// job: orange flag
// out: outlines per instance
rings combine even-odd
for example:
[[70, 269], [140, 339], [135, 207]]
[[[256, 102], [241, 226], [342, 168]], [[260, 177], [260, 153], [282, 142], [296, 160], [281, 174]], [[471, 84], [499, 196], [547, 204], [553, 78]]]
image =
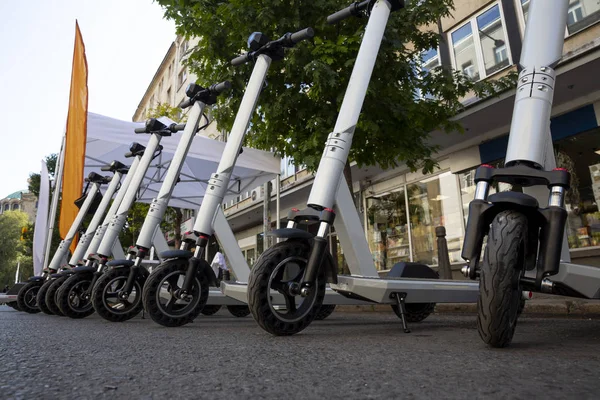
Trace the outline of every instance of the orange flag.
[[[66, 134], [62, 191], [59, 227], [61, 237], [64, 239], [78, 212], [78, 208], [73, 202], [82, 195], [85, 152], [86, 147], [88, 95], [87, 83], [88, 75], [85, 48], [79, 26], [76, 20], [76, 26], [74, 52], [72, 66], [72, 72]], [[78, 240], [75, 236], [70, 248], [72, 253], [75, 249]]]

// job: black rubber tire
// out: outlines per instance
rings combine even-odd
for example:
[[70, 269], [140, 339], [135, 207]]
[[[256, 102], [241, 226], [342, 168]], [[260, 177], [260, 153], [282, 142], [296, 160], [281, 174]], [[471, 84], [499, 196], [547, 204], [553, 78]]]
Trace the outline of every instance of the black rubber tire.
[[248, 316], [250, 314], [250, 310], [248, 306], [246, 305], [228, 305], [226, 306], [228, 310], [233, 316], [241, 318]]
[[315, 320], [323, 320], [330, 316], [334, 311], [337, 305], [333, 304], [328, 304], [330, 305], [323, 304], [320, 308], [318, 312], [315, 317]]
[[203, 315], [208, 316], [213, 315], [218, 312], [221, 308], [223, 306], [219, 305], [205, 305], [201, 312]]
[[42, 312], [48, 315], [53, 315], [52, 311], [49, 309], [46, 303], [46, 296], [47, 292], [53, 281], [53, 279], [48, 279], [50, 280], [45, 281], [39, 290], [37, 294], [37, 300], [38, 306]]
[[97, 281], [92, 291], [92, 304], [95, 311], [104, 319], [111, 322], [123, 322], [135, 317], [143, 310], [142, 293], [145, 281], [146, 275], [140, 273], [134, 284], [135, 291], [136, 295], [135, 300], [126, 310], [122, 311], [117, 310], [109, 306], [105, 301], [104, 294], [111, 282], [119, 280], [125, 283], [130, 272], [129, 268], [113, 268], [102, 275]]
[[518, 316], [520, 316], [523, 312], [526, 304], [526, 300], [522, 298], [520, 303], [519, 305], [518, 312]]
[[331, 266], [324, 265], [327, 261], [323, 260], [317, 279], [316, 296], [312, 305], [300, 318], [292, 321], [280, 318], [277, 312], [270, 307], [270, 295], [269, 280], [276, 267], [283, 261], [289, 258], [308, 260], [310, 252], [310, 245], [303, 241], [289, 240], [274, 245], [262, 254], [251, 271], [248, 287], [248, 305], [254, 318], [262, 329], [276, 336], [289, 336], [300, 332], [310, 325], [321, 307], [325, 293], [326, 283], [325, 271]]
[[17, 301], [14, 301], [6, 303], [6, 305], [12, 308], [17, 311], [21, 311], [18, 305]]
[[26, 284], [20, 289], [17, 298], [17, 303], [20, 310], [28, 313], [33, 314], [41, 312], [41, 311], [37, 304], [37, 293], [41, 287], [44, 281], [33, 281]]
[[[421, 322], [427, 318], [430, 314], [434, 312], [435, 307], [436, 303], [406, 303], [405, 306], [406, 313], [405, 314], [406, 321], [413, 323]], [[396, 304], [392, 304], [391, 307], [395, 314], [401, 319], [400, 307]]]
[[[158, 300], [162, 283], [164, 278], [173, 273], [179, 273], [185, 275], [188, 267], [188, 259], [174, 259], [166, 262], [157, 267], [149, 276], [143, 289], [142, 300], [144, 309], [155, 323], [168, 327], [178, 327], [190, 323], [199, 315], [206, 304], [208, 298], [209, 290], [208, 279], [204, 273], [198, 272], [194, 283], [192, 286], [193, 292], [198, 290], [198, 297], [193, 299], [195, 303], [187, 313], [180, 315], [169, 315], [164, 312], [161, 305]], [[198, 285], [200, 289], [193, 289], [197, 287]]]
[[52, 314], [59, 316], [64, 316], [64, 315], [58, 306], [57, 299], [57, 295], [58, 291], [64, 282], [68, 279], [70, 275], [65, 275], [57, 278], [53, 280], [48, 289], [46, 295], [45, 299], [45, 303], [46, 307], [50, 310]]
[[92, 282], [93, 275], [89, 273], [78, 273], [70, 276], [60, 287], [56, 296], [58, 307], [64, 315], [74, 319], [81, 319], [95, 313], [90, 300], [85, 300], [78, 296], [78, 301], [82, 303], [75, 305], [73, 305], [71, 296], [76, 288], [78, 292], [80, 292], [87, 289]]
[[512, 210], [507, 210], [499, 213], [491, 224], [480, 272], [480, 283], [477, 324], [479, 335], [486, 344], [492, 347], [501, 348], [510, 345], [514, 334], [519, 314], [519, 309], [522, 302], [522, 292], [520, 280], [524, 267], [524, 261], [526, 253], [526, 240], [528, 233], [528, 220], [522, 213]]

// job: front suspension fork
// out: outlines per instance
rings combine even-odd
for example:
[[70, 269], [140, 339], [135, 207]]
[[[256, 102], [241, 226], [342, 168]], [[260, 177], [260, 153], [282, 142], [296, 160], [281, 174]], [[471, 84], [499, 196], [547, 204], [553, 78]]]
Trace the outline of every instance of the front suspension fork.
[[204, 255], [209, 239], [209, 237], [204, 235], [200, 235], [196, 243], [196, 248], [193, 257], [189, 258], [188, 266], [180, 293], [181, 297], [187, 296], [191, 290], [194, 280], [195, 275], [198, 271], [198, 261], [202, 259]]
[[326, 255], [328, 242], [327, 238], [330, 228], [333, 224], [335, 219], [335, 212], [329, 208], [324, 208], [321, 214], [319, 228], [317, 235], [313, 240], [313, 245], [312, 245], [307, 265], [300, 287], [300, 295], [306, 297], [310, 295], [311, 291], [315, 289], [319, 270]]

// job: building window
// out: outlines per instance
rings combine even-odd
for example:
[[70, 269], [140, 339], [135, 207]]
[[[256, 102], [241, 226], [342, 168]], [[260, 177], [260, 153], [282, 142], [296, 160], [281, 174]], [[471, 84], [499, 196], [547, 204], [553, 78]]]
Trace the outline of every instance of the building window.
[[284, 156], [281, 160], [280, 169], [281, 173], [281, 177], [282, 179], [287, 178], [294, 175], [296, 171], [294, 162], [293, 158], [288, 156]]
[[151, 108], [155, 107], [154, 106], [155, 99], [155, 95], [152, 95], [150, 99], [149, 106]]
[[503, 68], [511, 64], [505, 28], [502, 18], [502, 10], [500, 4], [495, 4], [452, 32], [450, 34], [454, 68], [461, 71], [470, 79], [477, 80], [491, 75]]
[[180, 88], [187, 80], [187, 72], [185, 68], [179, 73], [178, 80], [178, 84]]
[[19, 210], [19, 204], [16, 203], [12, 205], [12, 209], [13, 211], [15, 210]]
[[[600, 21], [600, 2], [596, 0], [570, 0], [569, 5], [567, 19], [567, 26], [565, 36], [571, 35], [580, 31]], [[516, 0], [521, 2], [522, 24], [522, 33], [524, 34], [526, 24], [529, 11], [530, 0]]]
[[[414, 69], [418, 69], [417, 75], [422, 76], [426, 75], [440, 65], [440, 61], [439, 52], [437, 48], [435, 49], [431, 49], [422, 53], [417, 67], [416, 65]], [[430, 93], [424, 93], [422, 88], [416, 88], [415, 99], [432, 99], [435, 97]]]
[[171, 88], [170, 86], [167, 90], [167, 103], [171, 104], [172, 100], [172, 93]]
[[8, 211], [10, 210], [10, 206], [9, 204], [5, 204], [4, 207], [4, 211]]
[[185, 56], [188, 50], [188, 43], [187, 41], [183, 41], [181, 44], [180, 51], [180, 60]]

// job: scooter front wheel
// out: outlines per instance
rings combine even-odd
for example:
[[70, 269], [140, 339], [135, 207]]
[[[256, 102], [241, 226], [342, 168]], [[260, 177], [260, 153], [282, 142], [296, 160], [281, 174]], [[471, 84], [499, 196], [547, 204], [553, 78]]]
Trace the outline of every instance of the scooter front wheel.
[[28, 313], [33, 314], [38, 313], [41, 311], [37, 303], [37, 294], [43, 283], [42, 281], [33, 281], [26, 284], [20, 289], [17, 298], [17, 302], [19, 309]]
[[206, 306], [202, 309], [201, 313], [206, 316], [214, 315], [216, 313], [220, 310], [222, 306], [220, 305], [204, 305]]
[[40, 288], [37, 294], [37, 300], [38, 306], [42, 312], [49, 315], [53, 315], [53, 313], [48, 307], [46, 303], [46, 295], [50, 287], [53, 282], [53, 280], [52, 279], [44, 282], [42, 286]]
[[58, 306], [64, 315], [74, 319], [79, 319], [84, 318], [94, 313], [93, 307], [89, 298], [90, 286], [92, 282], [93, 275], [89, 273], [79, 273], [71, 276], [63, 283], [57, 293], [56, 297]]
[[70, 275], [63, 275], [51, 281], [51, 283], [46, 293], [45, 298], [45, 304], [51, 314], [59, 316], [64, 316], [64, 315], [58, 306], [57, 299], [57, 295], [58, 291], [64, 282], [68, 279]]
[[250, 313], [249, 307], [245, 305], [228, 305], [227, 308], [230, 313], [234, 316], [240, 318], [248, 316]]
[[93, 307], [99, 315], [107, 321], [116, 322], [121, 322], [129, 320], [139, 314], [143, 310], [142, 295], [142, 290], [145, 280], [145, 276], [140, 273], [134, 283], [133, 288], [126, 298], [120, 297], [120, 292], [125, 286], [130, 272], [129, 268], [113, 268], [101, 276], [96, 283], [92, 291], [92, 303]]
[[149, 276], [143, 289], [142, 299], [144, 308], [153, 321], [163, 326], [172, 327], [182, 326], [191, 322], [198, 316], [206, 304], [209, 291], [207, 277], [201, 272], [197, 272], [192, 282], [192, 287], [185, 299], [180, 298], [179, 293], [183, 284], [188, 266], [188, 259], [175, 259], [166, 262], [155, 269]]
[[325, 275], [326, 261], [323, 262], [319, 271], [315, 288], [305, 297], [293, 294], [290, 289], [300, 283], [303, 277], [311, 247], [307, 242], [290, 240], [275, 245], [263, 253], [252, 270], [250, 276], [248, 288], [249, 307], [254, 318], [265, 331], [278, 336], [293, 335], [305, 329], [314, 319], [321, 307], [325, 293], [326, 280]]
[[490, 227], [483, 261], [480, 272], [480, 290], [478, 302], [478, 313], [477, 324], [479, 335], [485, 343], [492, 347], [505, 347], [509, 345], [513, 338], [522, 301], [522, 290], [520, 280], [524, 270], [527, 253], [528, 222], [526, 217], [522, 213], [512, 210], [507, 210], [499, 213], [495, 218]]
[[333, 304], [324, 304], [320, 307], [319, 311], [315, 317], [315, 320], [323, 320], [330, 316], [334, 311], [337, 305]]

